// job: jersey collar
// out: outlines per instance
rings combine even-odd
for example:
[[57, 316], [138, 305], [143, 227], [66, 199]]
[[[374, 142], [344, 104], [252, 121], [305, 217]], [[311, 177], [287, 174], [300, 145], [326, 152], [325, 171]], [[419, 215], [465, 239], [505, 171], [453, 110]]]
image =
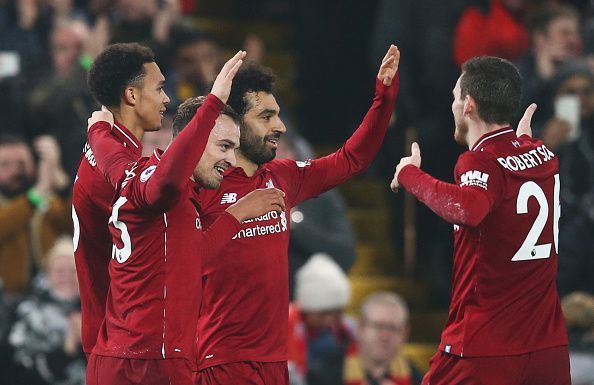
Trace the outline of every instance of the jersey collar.
[[142, 154], [142, 145], [138, 139], [125, 127], [122, 123], [115, 121], [112, 131], [116, 136], [126, 144], [128, 148], [130, 148], [139, 158]]
[[486, 146], [487, 144], [495, 139], [508, 134], [514, 134], [514, 130], [509, 126], [485, 134], [479, 138], [479, 139], [474, 145], [471, 149], [471, 151], [478, 151], [482, 148]]

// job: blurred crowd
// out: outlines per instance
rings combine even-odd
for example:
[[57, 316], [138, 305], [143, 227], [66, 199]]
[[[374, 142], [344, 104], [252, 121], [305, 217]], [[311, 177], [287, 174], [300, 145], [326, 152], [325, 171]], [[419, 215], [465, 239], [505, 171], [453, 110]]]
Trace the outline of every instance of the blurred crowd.
[[[559, 237], [559, 290], [568, 322], [574, 384], [594, 384], [594, 204], [594, 5], [591, 1], [515, 0], [443, 0], [303, 1], [283, 8], [271, 1], [258, 0], [253, 7], [280, 9], [297, 31], [289, 48], [295, 57], [295, 71], [287, 81], [301, 96], [291, 112], [282, 107], [289, 130], [279, 150], [279, 157], [304, 160], [315, 156], [312, 145], [338, 144], [354, 129], [368, 106], [373, 76], [388, 44], [397, 43], [402, 53], [398, 107], [383, 150], [371, 171], [380, 176], [390, 176], [409, 139], [415, 137], [424, 147], [423, 169], [442, 179], [452, 180], [451, 170], [461, 150], [452, 141], [451, 92], [463, 61], [477, 55], [496, 55], [516, 62], [525, 80], [522, 110], [533, 101], [539, 105], [533, 121], [534, 133], [560, 157], [562, 220]], [[166, 78], [170, 114], [185, 98], [206, 93], [224, 61], [227, 49], [216, 34], [196, 27], [197, 0], [0, 0], [0, 257], [0, 376], [11, 375], [9, 384], [84, 384], [85, 359], [80, 347], [80, 312], [71, 238], [76, 235], [76, 219], [71, 216], [70, 192], [86, 139], [86, 122], [91, 112], [99, 107], [86, 88], [86, 76], [94, 57], [110, 43], [136, 41], [151, 47]], [[418, 384], [421, 372], [401, 352], [409, 331], [409, 310], [404, 300], [394, 293], [375, 293], [366, 299], [356, 321], [343, 314], [350, 300], [350, 288], [346, 274], [355, 261], [356, 240], [342, 197], [335, 190], [293, 209], [290, 257], [292, 291], [290, 365], [293, 384]], [[451, 228], [423, 207], [418, 206], [416, 276], [430, 283], [435, 305], [447, 304], [452, 250]], [[251, 60], [266, 61], [266, 37], [252, 34], [240, 37]], [[168, 115], [161, 131], [145, 135], [144, 151], [149, 154], [154, 147], [165, 148], [171, 137], [171, 119]], [[402, 243], [402, 195], [392, 201], [394, 241]], [[228, 1], [238, 9], [232, 17], [258, 18], [258, 13], [240, 1]]]

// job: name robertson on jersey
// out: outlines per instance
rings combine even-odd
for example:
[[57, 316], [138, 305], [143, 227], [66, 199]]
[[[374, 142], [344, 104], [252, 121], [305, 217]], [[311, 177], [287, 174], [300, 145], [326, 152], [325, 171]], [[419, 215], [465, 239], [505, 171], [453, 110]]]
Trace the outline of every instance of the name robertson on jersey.
[[555, 154], [550, 151], [544, 144], [535, 149], [525, 153], [517, 155], [497, 158], [498, 162], [505, 168], [509, 170], [514, 171], [529, 169], [541, 165], [545, 162], [549, 161], [555, 157]]
[[233, 240], [238, 239], [260, 236], [284, 232], [288, 230], [286, 215], [283, 211], [280, 215], [276, 211], [271, 211], [259, 217], [252, 219], [243, 221], [242, 223], [249, 224], [265, 221], [274, 220], [278, 220], [278, 222], [274, 224], [262, 225], [256, 224], [241, 230], [232, 238]]

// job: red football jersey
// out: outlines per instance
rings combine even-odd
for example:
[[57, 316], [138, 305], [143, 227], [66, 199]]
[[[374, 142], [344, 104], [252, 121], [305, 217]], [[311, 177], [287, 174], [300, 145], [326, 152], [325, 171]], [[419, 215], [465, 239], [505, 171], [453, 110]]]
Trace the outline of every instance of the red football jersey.
[[181, 358], [193, 359], [194, 339], [201, 294], [201, 267], [200, 258], [211, 252], [216, 253], [239, 229], [239, 223], [228, 213], [223, 214], [207, 231], [201, 232], [200, 218], [191, 197], [195, 185], [189, 179], [206, 146], [209, 134], [224, 104], [213, 95], [209, 95], [192, 120], [163, 154], [157, 151], [149, 158], [143, 158], [126, 171], [113, 206], [109, 224], [113, 242], [109, 272], [111, 278], [105, 317], [93, 353], [105, 356], [142, 359]]
[[219, 255], [203, 259], [203, 295], [197, 334], [197, 356], [199, 369], [221, 364], [242, 361], [274, 362], [287, 360], [288, 321], [289, 301], [288, 276], [288, 256], [290, 213], [291, 208], [303, 201], [332, 188], [366, 169], [375, 157], [385, 135], [394, 105], [398, 87], [398, 77], [391, 87], [385, 87], [378, 81], [376, 85], [376, 97], [361, 125], [340, 150], [326, 157], [306, 162], [287, 160], [274, 160], [260, 167], [254, 176], [248, 177], [241, 168], [229, 170], [218, 190], [201, 190], [198, 198], [202, 220], [206, 229], [230, 205], [255, 189], [275, 187], [285, 192], [286, 211], [278, 216], [274, 211], [243, 223], [240, 229]]
[[440, 182], [413, 166], [404, 167], [399, 178], [401, 184], [429, 206], [436, 213], [454, 224], [454, 265], [452, 279], [452, 296], [449, 317], [442, 335], [440, 350], [460, 356], [492, 356], [515, 355], [567, 344], [565, 325], [556, 288], [558, 228], [560, 214], [558, 158], [538, 140], [525, 136], [518, 137], [510, 127], [485, 134], [471, 149], [460, 156], [455, 169], [455, 185]]
[[[73, 208], [72, 215], [74, 227], [74, 250], [82, 312], [82, 344], [85, 352], [90, 354], [95, 344], [100, 326], [103, 321], [105, 312], [105, 304], [109, 283], [108, 265], [111, 253], [111, 236], [107, 228], [107, 224], [111, 211], [111, 205], [116, 188], [110, 183], [99, 169], [93, 151], [86, 143], [73, 188]], [[106, 130], [107, 134], [99, 139], [100, 143], [115, 150], [120, 151], [123, 157], [128, 157], [129, 161], [134, 161], [140, 158], [142, 150], [140, 142], [122, 125], [116, 122], [112, 130]]]

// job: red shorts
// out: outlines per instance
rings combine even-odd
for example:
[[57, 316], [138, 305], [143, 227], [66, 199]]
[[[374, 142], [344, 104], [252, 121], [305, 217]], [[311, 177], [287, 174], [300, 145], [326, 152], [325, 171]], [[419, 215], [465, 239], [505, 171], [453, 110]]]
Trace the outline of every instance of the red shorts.
[[181, 358], [163, 359], [131, 359], [101, 356], [91, 354], [88, 362], [87, 371], [87, 385], [134, 385], [138, 384], [147, 385], [192, 385], [192, 371], [187, 360]]
[[286, 361], [278, 362], [255, 362], [247, 361], [245, 362], [240, 362], [224, 364], [206, 368], [196, 373], [195, 382], [196, 385], [289, 385], [288, 368]]
[[569, 365], [569, 356], [567, 346], [562, 346], [515, 356], [487, 357], [460, 357], [439, 351], [430, 359], [430, 367], [422, 382], [423, 385], [552, 385], [571, 385]]

